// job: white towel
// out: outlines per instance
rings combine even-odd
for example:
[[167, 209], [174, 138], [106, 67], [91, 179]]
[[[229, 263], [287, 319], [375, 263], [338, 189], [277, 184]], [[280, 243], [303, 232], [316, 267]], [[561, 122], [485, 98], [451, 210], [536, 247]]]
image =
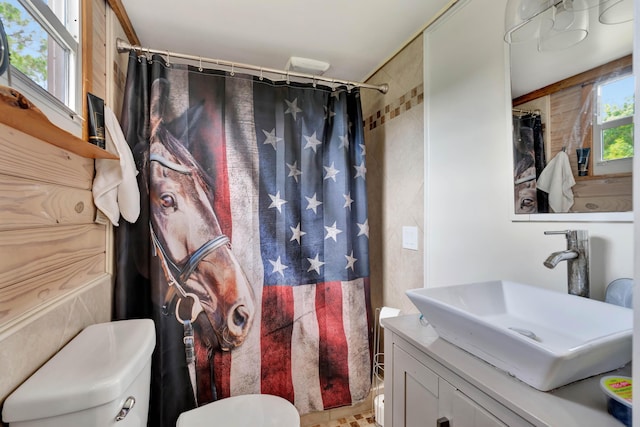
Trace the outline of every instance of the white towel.
[[541, 173], [537, 181], [537, 188], [549, 194], [549, 204], [554, 212], [568, 212], [574, 202], [574, 197], [571, 187], [575, 185], [575, 180], [571, 168], [568, 155], [564, 151], [560, 151], [548, 164]]
[[109, 107], [105, 106], [104, 116], [105, 122], [106, 150], [119, 156], [119, 161], [108, 159], [96, 159], [95, 164], [96, 172], [92, 187], [94, 202], [97, 208], [108, 217], [111, 222], [117, 227], [120, 215], [130, 223], [134, 223], [138, 218], [140, 211], [140, 195], [136, 178], [138, 171], [136, 170], [134, 158], [122, 132], [120, 125], [114, 113]]

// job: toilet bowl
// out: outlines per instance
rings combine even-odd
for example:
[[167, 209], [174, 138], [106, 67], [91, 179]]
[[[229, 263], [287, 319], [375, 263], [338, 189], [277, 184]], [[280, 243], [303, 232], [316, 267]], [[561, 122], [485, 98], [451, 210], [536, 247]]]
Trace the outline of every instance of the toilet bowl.
[[[71, 426], [94, 427], [146, 427], [149, 404], [151, 360], [155, 344], [155, 326], [151, 319], [135, 319], [91, 325], [81, 332], [20, 386], [5, 400], [1, 419], [11, 427], [67, 427]], [[294, 406], [286, 400], [275, 396], [258, 394], [231, 397], [207, 404], [181, 414], [177, 422], [178, 427], [219, 426], [229, 427], [258, 426], [300, 427], [300, 421], [298, 413]]]
[[177, 421], [176, 427], [210, 427], [214, 426], [237, 427], [300, 427], [300, 417], [295, 407], [289, 401], [277, 396], [262, 394], [250, 394], [230, 397], [219, 400], [181, 414]]

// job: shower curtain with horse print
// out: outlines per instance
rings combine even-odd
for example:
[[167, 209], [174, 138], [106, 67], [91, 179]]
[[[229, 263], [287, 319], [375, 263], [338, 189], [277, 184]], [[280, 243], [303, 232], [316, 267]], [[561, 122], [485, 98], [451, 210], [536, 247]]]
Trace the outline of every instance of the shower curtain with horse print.
[[153, 361], [149, 426], [174, 426], [179, 413], [218, 399], [240, 394], [259, 393], [279, 395], [294, 403], [301, 414], [355, 403], [366, 398], [370, 388], [370, 313], [365, 151], [358, 89], [270, 81], [265, 78], [167, 63], [161, 56], [149, 57], [130, 55], [121, 125], [136, 159], [142, 204], [140, 220], [118, 228], [115, 318], [152, 317], [158, 331]]

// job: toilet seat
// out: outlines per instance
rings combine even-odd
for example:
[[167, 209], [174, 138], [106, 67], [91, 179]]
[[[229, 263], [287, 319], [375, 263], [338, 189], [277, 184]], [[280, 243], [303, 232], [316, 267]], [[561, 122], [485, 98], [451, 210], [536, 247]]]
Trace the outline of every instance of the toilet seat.
[[300, 427], [300, 417], [295, 407], [288, 401], [280, 397], [266, 394], [250, 394], [226, 398], [207, 404], [195, 409], [182, 413], [177, 420], [176, 427], [211, 427], [215, 426], [234, 427]]

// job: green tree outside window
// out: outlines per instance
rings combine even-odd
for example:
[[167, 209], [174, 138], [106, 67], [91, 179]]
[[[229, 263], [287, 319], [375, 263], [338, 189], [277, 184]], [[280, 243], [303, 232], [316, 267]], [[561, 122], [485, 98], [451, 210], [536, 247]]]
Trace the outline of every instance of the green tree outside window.
[[47, 63], [48, 35], [15, 0], [13, 1], [0, 1], [0, 15], [8, 38], [11, 64], [43, 88], [47, 89]]

